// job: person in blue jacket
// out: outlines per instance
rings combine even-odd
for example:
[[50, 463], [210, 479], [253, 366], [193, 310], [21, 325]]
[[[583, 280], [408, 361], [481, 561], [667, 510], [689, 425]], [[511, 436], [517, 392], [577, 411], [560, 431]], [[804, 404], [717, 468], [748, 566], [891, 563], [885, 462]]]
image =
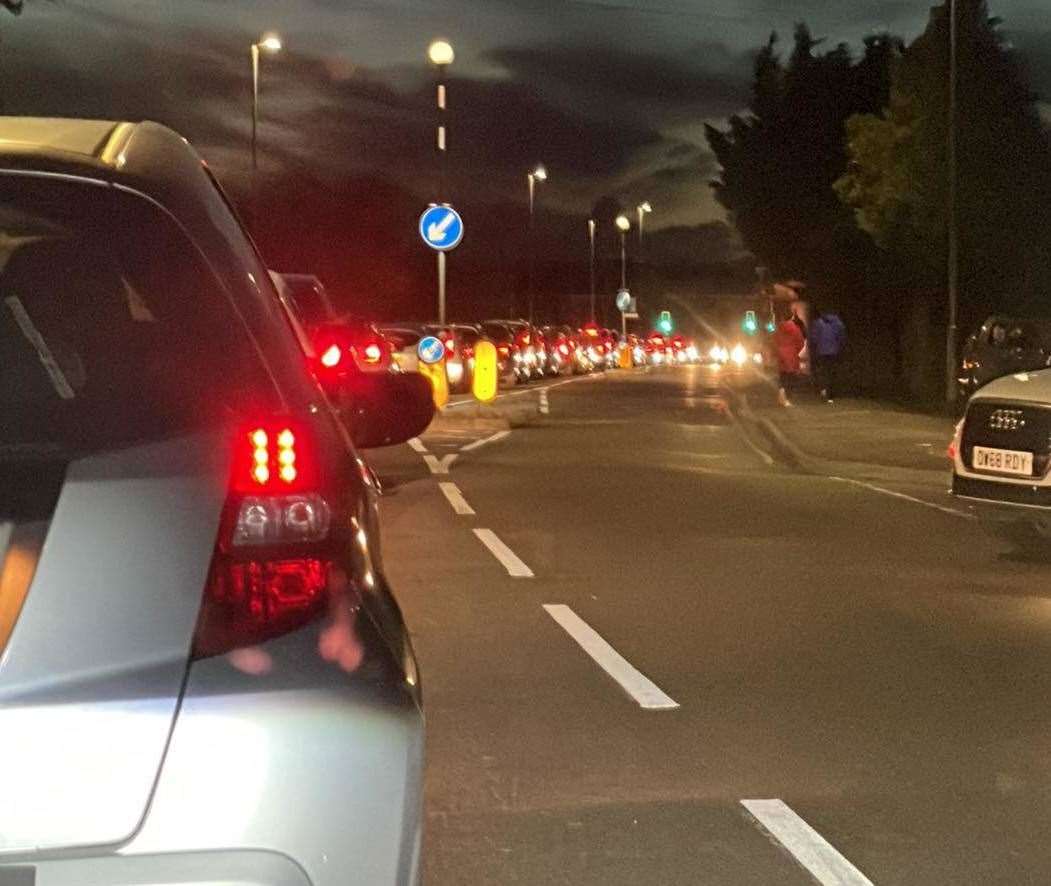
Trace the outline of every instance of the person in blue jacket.
[[822, 309], [817, 311], [809, 330], [809, 347], [813, 365], [813, 373], [822, 398], [832, 404], [837, 393], [840, 364], [847, 339], [845, 325], [835, 311]]

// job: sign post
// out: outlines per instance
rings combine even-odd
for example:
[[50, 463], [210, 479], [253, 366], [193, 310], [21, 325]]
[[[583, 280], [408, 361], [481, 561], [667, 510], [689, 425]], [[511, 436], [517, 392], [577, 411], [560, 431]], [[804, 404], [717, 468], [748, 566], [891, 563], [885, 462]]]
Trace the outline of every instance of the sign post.
[[446, 321], [446, 252], [456, 248], [462, 240], [464, 233], [464, 225], [461, 217], [452, 207], [444, 204], [431, 206], [420, 216], [419, 233], [425, 244], [437, 252], [438, 286], [438, 323], [444, 325]]

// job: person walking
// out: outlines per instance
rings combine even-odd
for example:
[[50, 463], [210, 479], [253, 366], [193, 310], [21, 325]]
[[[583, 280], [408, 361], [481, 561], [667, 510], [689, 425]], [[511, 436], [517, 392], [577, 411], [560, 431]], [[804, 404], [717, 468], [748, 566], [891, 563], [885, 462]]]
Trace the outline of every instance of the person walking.
[[784, 313], [774, 332], [773, 343], [779, 370], [779, 387], [778, 398], [781, 405], [787, 407], [792, 405], [790, 395], [795, 392], [801, 372], [801, 354], [806, 344], [806, 340], [795, 313]]
[[846, 342], [846, 328], [840, 317], [833, 310], [820, 310], [810, 325], [809, 347], [813, 364], [814, 375], [822, 399], [831, 405], [838, 391], [839, 369], [842, 355]]

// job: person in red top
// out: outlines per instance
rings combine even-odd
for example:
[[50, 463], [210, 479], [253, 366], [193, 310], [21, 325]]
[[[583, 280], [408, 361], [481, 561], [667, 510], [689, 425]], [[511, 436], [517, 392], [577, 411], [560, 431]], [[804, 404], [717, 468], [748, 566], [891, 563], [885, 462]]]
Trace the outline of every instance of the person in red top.
[[789, 394], [795, 390], [801, 371], [801, 353], [805, 345], [806, 340], [799, 324], [790, 313], [787, 317], [783, 313], [773, 335], [773, 343], [778, 365], [780, 386], [778, 397], [782, 406], [791, 406]]

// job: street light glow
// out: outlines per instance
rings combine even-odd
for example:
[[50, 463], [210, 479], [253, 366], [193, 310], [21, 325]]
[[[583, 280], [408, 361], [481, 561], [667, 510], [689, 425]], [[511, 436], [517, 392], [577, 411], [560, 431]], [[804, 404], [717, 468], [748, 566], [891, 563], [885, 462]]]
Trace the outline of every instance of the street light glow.
[[451, 65], [455, 59], [455, 54], [453, 48], [449, 42], [444, 40], [436, 40], [430, 44], [428, 51], [428, 57], [432, 64], [441, 67]]
[[638, 210], [643, 213], [652, 213], [652, 208], [651, 204], [647, 201], [645, 201], [638, 206]]
[[617, 228], [622, 232], [626, 232], [630, 230], [631, 225], [630, 220], [624, 214], [617, 216], [615, 223]]
[[545, 167], [541, 164], [536, 167], [532, 174], [535, 179], [542, 182], [547, 180], [547, 173]]
[[257, 45], [261, 48], [271, 52], [278, 52], [284, 47], [280, 36], [274, 33], [267, 33], [262, 37]]

